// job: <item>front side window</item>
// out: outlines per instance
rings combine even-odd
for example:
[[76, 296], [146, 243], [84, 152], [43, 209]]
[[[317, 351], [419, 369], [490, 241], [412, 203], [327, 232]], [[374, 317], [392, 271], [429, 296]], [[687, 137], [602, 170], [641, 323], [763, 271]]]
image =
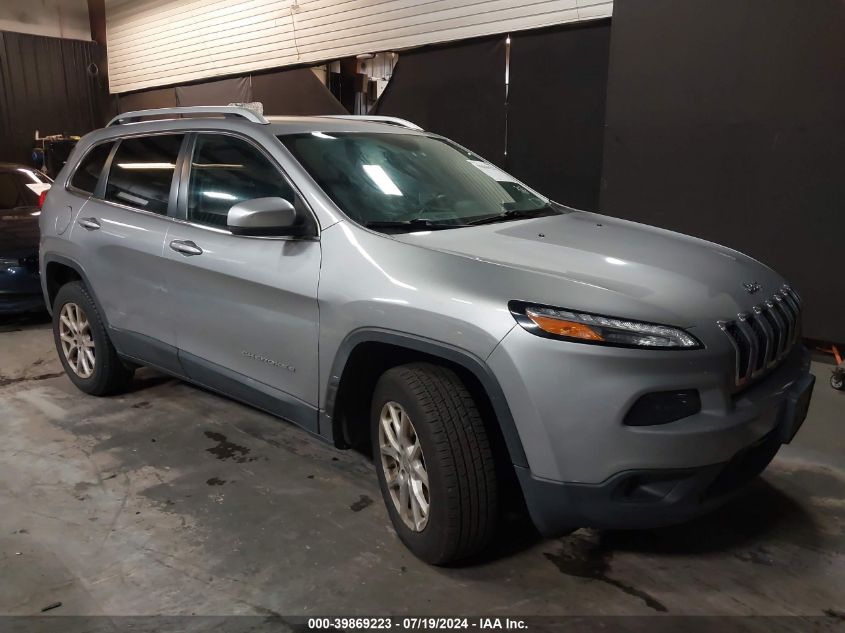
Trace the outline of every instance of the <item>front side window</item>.
[[160, 135], [122, 139], [112, 160], [105, 193], [105, 200], [160, 214], [167, 214], [169, 196], [183, 135], [179, 135]]
[[90, 194], [94, 193], [103, 168], [110, 152], [113, 146], [113, 142], [103, 143], [92, 148], [80, 163], [70, 182], [71, 186], [79, 190]]
[[424, 222], [440, 228], [451, 228], [468, 224], [538, 214], [560, 213], [559, 208], [500, 169], [477, 156], [442, 139], [418, 134], [398, 133], [356, 133], [313, 132], [279, 137], [282, 142], [340, 208], [355, 221], [366, 226], [405, 225], [412, 227]]
[[296, 203], [294, 191], [274, 165], [257, 149], [246, 141], [229, 135], [200, 134], [197, 138], [192, 161], [188, 197], [187, 219], [191, 222], [225, 228], [229, 209], [238, 202], [265, 197], [280, 197], [292, 203]]

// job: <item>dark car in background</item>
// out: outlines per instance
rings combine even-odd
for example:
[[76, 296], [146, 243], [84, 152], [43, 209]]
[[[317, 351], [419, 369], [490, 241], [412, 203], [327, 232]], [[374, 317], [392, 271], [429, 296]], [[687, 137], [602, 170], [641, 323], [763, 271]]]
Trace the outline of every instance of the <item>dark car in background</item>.
[[0, 163], [0, 314], [28, 312], [43, 310], [44, 306], [38, 270], [39, 231], [38, 224], [41, 203], [52, 182], [47, 176], [32, 168], [23, 165]]

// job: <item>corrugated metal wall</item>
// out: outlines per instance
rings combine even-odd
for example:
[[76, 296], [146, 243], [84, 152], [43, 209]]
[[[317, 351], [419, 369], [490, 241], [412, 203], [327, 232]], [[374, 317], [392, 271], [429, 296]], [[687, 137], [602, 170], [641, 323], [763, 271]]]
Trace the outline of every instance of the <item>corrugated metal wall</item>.
[[107, 4], [110, 91], [121, 92], [288, 65], [315, 62], [364, 53], [403, 48], [610, 16], [613, 0], [197, 0], [156, 0], [141, 3], [134, 0], [117, 0]]

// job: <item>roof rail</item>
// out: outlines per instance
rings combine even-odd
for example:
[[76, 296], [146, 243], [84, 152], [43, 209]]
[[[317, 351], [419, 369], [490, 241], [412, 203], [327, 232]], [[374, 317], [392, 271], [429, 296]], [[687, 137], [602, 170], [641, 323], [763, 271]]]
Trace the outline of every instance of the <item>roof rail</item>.
[[398, 117], [375, 115], [322, 115], [322, 118], [331, 118], [355, 120], [376, 122], [400, 126], [415, 130], [424, 130], [421, 127], [407, 120]]
[[153, 117], [170, 116], [174, 118], [195, 115], [218, 115], [227, 118], [233, 118], [240, 117], [255, 123], [265, 124], [269, 123], [264, 116], [250, 109], [230, 106], [197, 106], [193, 107], [178, 107], [142, 110], [123, 113], [116, 116], [108, 123], [106, 127], [123, 124], [139, 122], [142, 118]]

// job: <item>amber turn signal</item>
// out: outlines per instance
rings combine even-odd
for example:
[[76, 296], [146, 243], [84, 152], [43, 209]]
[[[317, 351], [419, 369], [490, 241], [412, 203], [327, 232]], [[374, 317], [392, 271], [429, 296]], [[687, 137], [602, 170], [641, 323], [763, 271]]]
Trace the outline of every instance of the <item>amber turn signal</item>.
[[538, 313], [528, 308], [525, 313], [540, 329], [548, 333], [560, 336], [582, 339], [583, 340], [602, 341], [605, 339], [593, 329], [587, 325], [581, 323], [554, 318]]

